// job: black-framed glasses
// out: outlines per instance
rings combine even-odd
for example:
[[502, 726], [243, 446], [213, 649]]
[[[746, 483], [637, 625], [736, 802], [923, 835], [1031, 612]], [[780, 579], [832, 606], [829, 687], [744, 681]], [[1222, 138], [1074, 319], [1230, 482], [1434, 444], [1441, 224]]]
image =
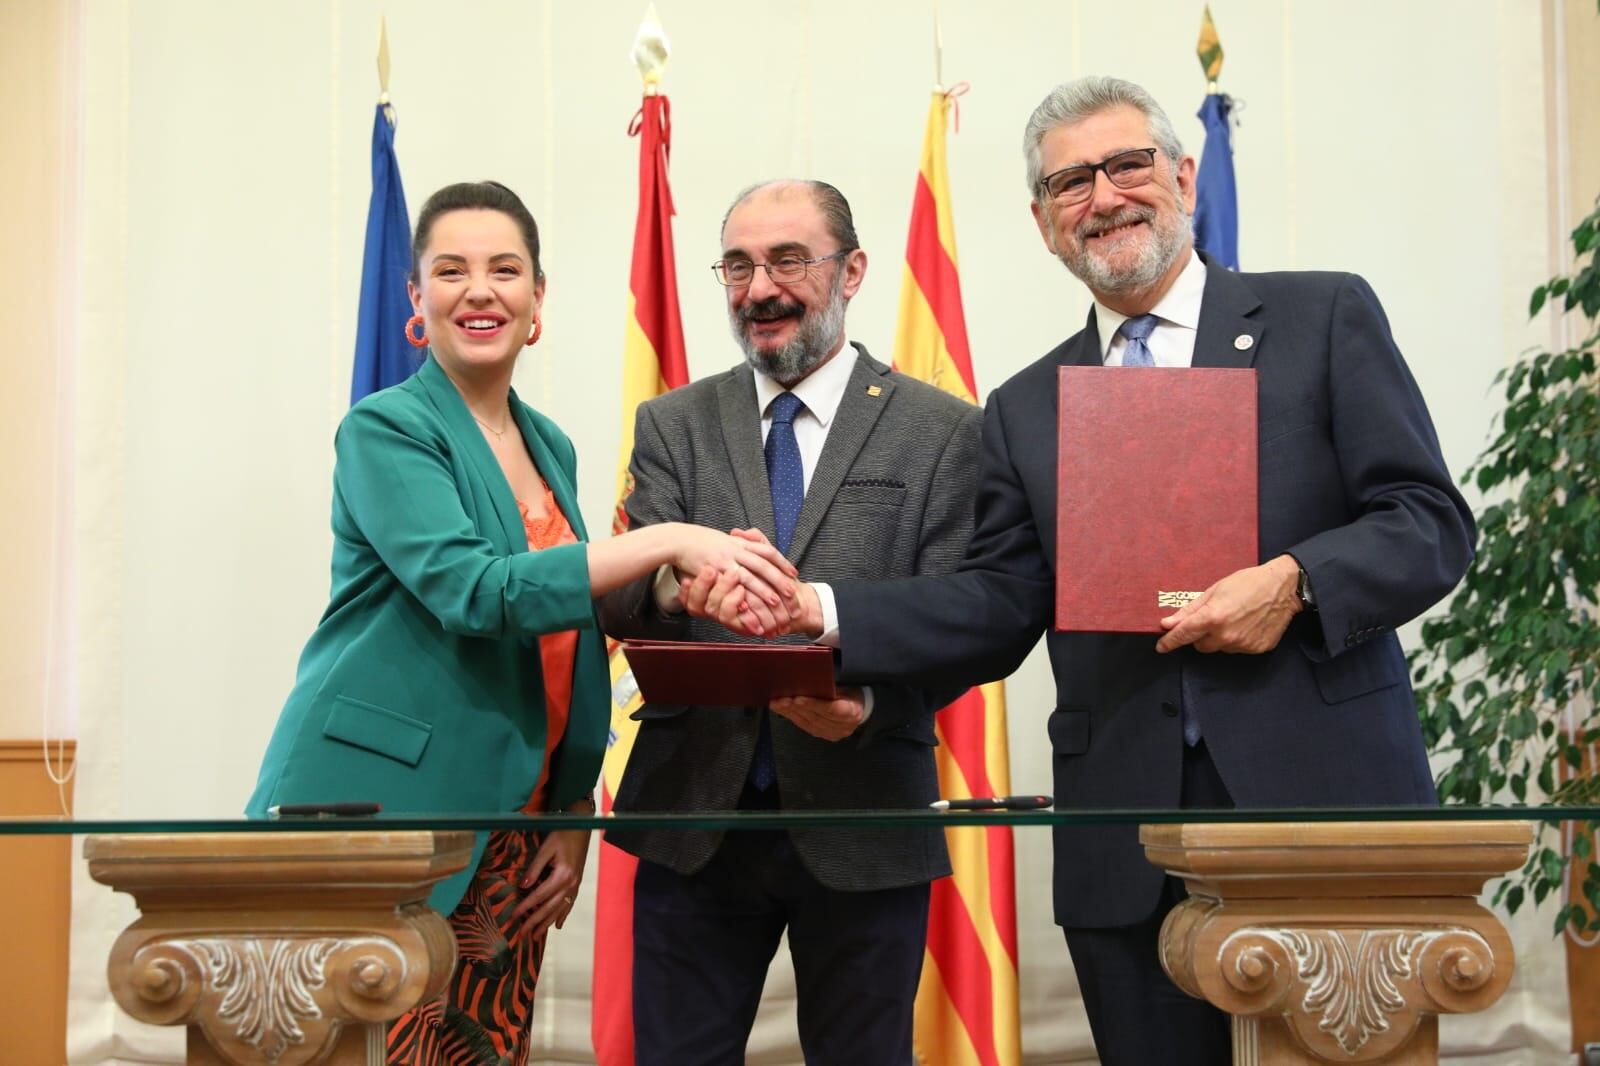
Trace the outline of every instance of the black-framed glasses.
[[1092, 197], [1096, 171], [1103, 172], [1111, 183], [1118, 188], [1129, 189], [1148, 183], [1153, 175], [1157, 148], [1141, 148], [1118, 153], [1098, 163], [1072, 166], [1052, 173], [1039, 181], [1038, 187], [1045, 198], [1071, 205], [1085, 201]]
[[787, 283], [799, 281], [805, 277], [810, 266], [844, 257], [855, 249], [843, 249], [829, 255], [807, 258], [794, 254], [786, 254], [764, 264], [740, 257], [719, 260], [710, 266], [720, 284], [731, 287], [747, 285], [753, 280], [757, 267], [764, 268], [774, 282]]

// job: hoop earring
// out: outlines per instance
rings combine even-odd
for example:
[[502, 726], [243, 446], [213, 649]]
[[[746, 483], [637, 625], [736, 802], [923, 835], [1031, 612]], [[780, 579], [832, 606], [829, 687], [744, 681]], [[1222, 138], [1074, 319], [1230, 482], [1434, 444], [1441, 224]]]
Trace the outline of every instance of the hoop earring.
[[524, 345], [530, 347], [537, 343], [540, 338], [542, 331], [542, 321], [536, 317], [533, 321], [533, 331]]
[[[419, 314], [411, 316], [407, 321], [404, 330], [406, 338], [411, 345], [419, 349], [427, 347], [428, 339], [425, 330], [425, 323], [423, 317]], [[417, 328], [421, 330], [420, 335], [413, 331]]]

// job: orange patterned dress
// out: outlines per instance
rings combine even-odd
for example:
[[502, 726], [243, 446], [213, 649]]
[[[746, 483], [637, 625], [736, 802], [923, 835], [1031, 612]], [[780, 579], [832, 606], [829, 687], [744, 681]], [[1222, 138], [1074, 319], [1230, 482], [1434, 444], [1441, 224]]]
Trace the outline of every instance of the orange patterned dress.
[[[545, 944], [512, 927], [511, 915], [526, 893], [517, 883], [538, 848], [542, 833], [505, 831], [492, 833], [480, 864], [463, 898], [449, 919], [459, 947], [458, 964], [444, 993], [436, 1000], [421, 1004], [389, 1024], [386, 1060], [392, 1066], [520, 1066], [529, 1063], [531, 1010]], [[541, 636], [539, 644], [544, 681], [547, 722], [546, 756], [540, 778], [523, 811], [531, 814], [543, 811], [552, 760], [570, 715], [577, 632], [565, 631]], [[577, 541], [548, 487], [544, 487], [546, 517], [533, 517], [522, 500], [518, 501], [531, 551]]]

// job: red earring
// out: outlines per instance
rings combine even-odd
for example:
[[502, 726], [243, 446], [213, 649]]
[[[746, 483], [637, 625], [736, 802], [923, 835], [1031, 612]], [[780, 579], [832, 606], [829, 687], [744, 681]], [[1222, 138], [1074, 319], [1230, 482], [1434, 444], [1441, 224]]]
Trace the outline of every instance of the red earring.
[[533, 321], [533, 330], [525, 345], [530, 347], [537, 343], [542, 333], [542, 321], [536, 317]]
[[[406, 338], [411, 345], [419, 349], [427, 346], [428, 340], [425, 330], [425, 323], [422, 315], [418, 314], [410, 317], [407, 321], [405, 328]], [[420, 329], [420, 335], [416, 331]]]

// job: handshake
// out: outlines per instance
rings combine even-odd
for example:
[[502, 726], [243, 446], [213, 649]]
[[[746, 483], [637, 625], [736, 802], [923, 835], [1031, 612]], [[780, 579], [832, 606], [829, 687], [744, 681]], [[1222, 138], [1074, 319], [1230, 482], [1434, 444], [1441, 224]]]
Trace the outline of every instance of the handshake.
[[797, 632], [815, 638], [824, 631], [818, 594], [809, 584], [798, 580], [798, 571], [758, 529], [733, 529], [727, 535], [704, 527], [682, 526], [682, 539], [672, 554], [682, 610], [693, 616], [714, 621], [736, 634], [769, 639]]

